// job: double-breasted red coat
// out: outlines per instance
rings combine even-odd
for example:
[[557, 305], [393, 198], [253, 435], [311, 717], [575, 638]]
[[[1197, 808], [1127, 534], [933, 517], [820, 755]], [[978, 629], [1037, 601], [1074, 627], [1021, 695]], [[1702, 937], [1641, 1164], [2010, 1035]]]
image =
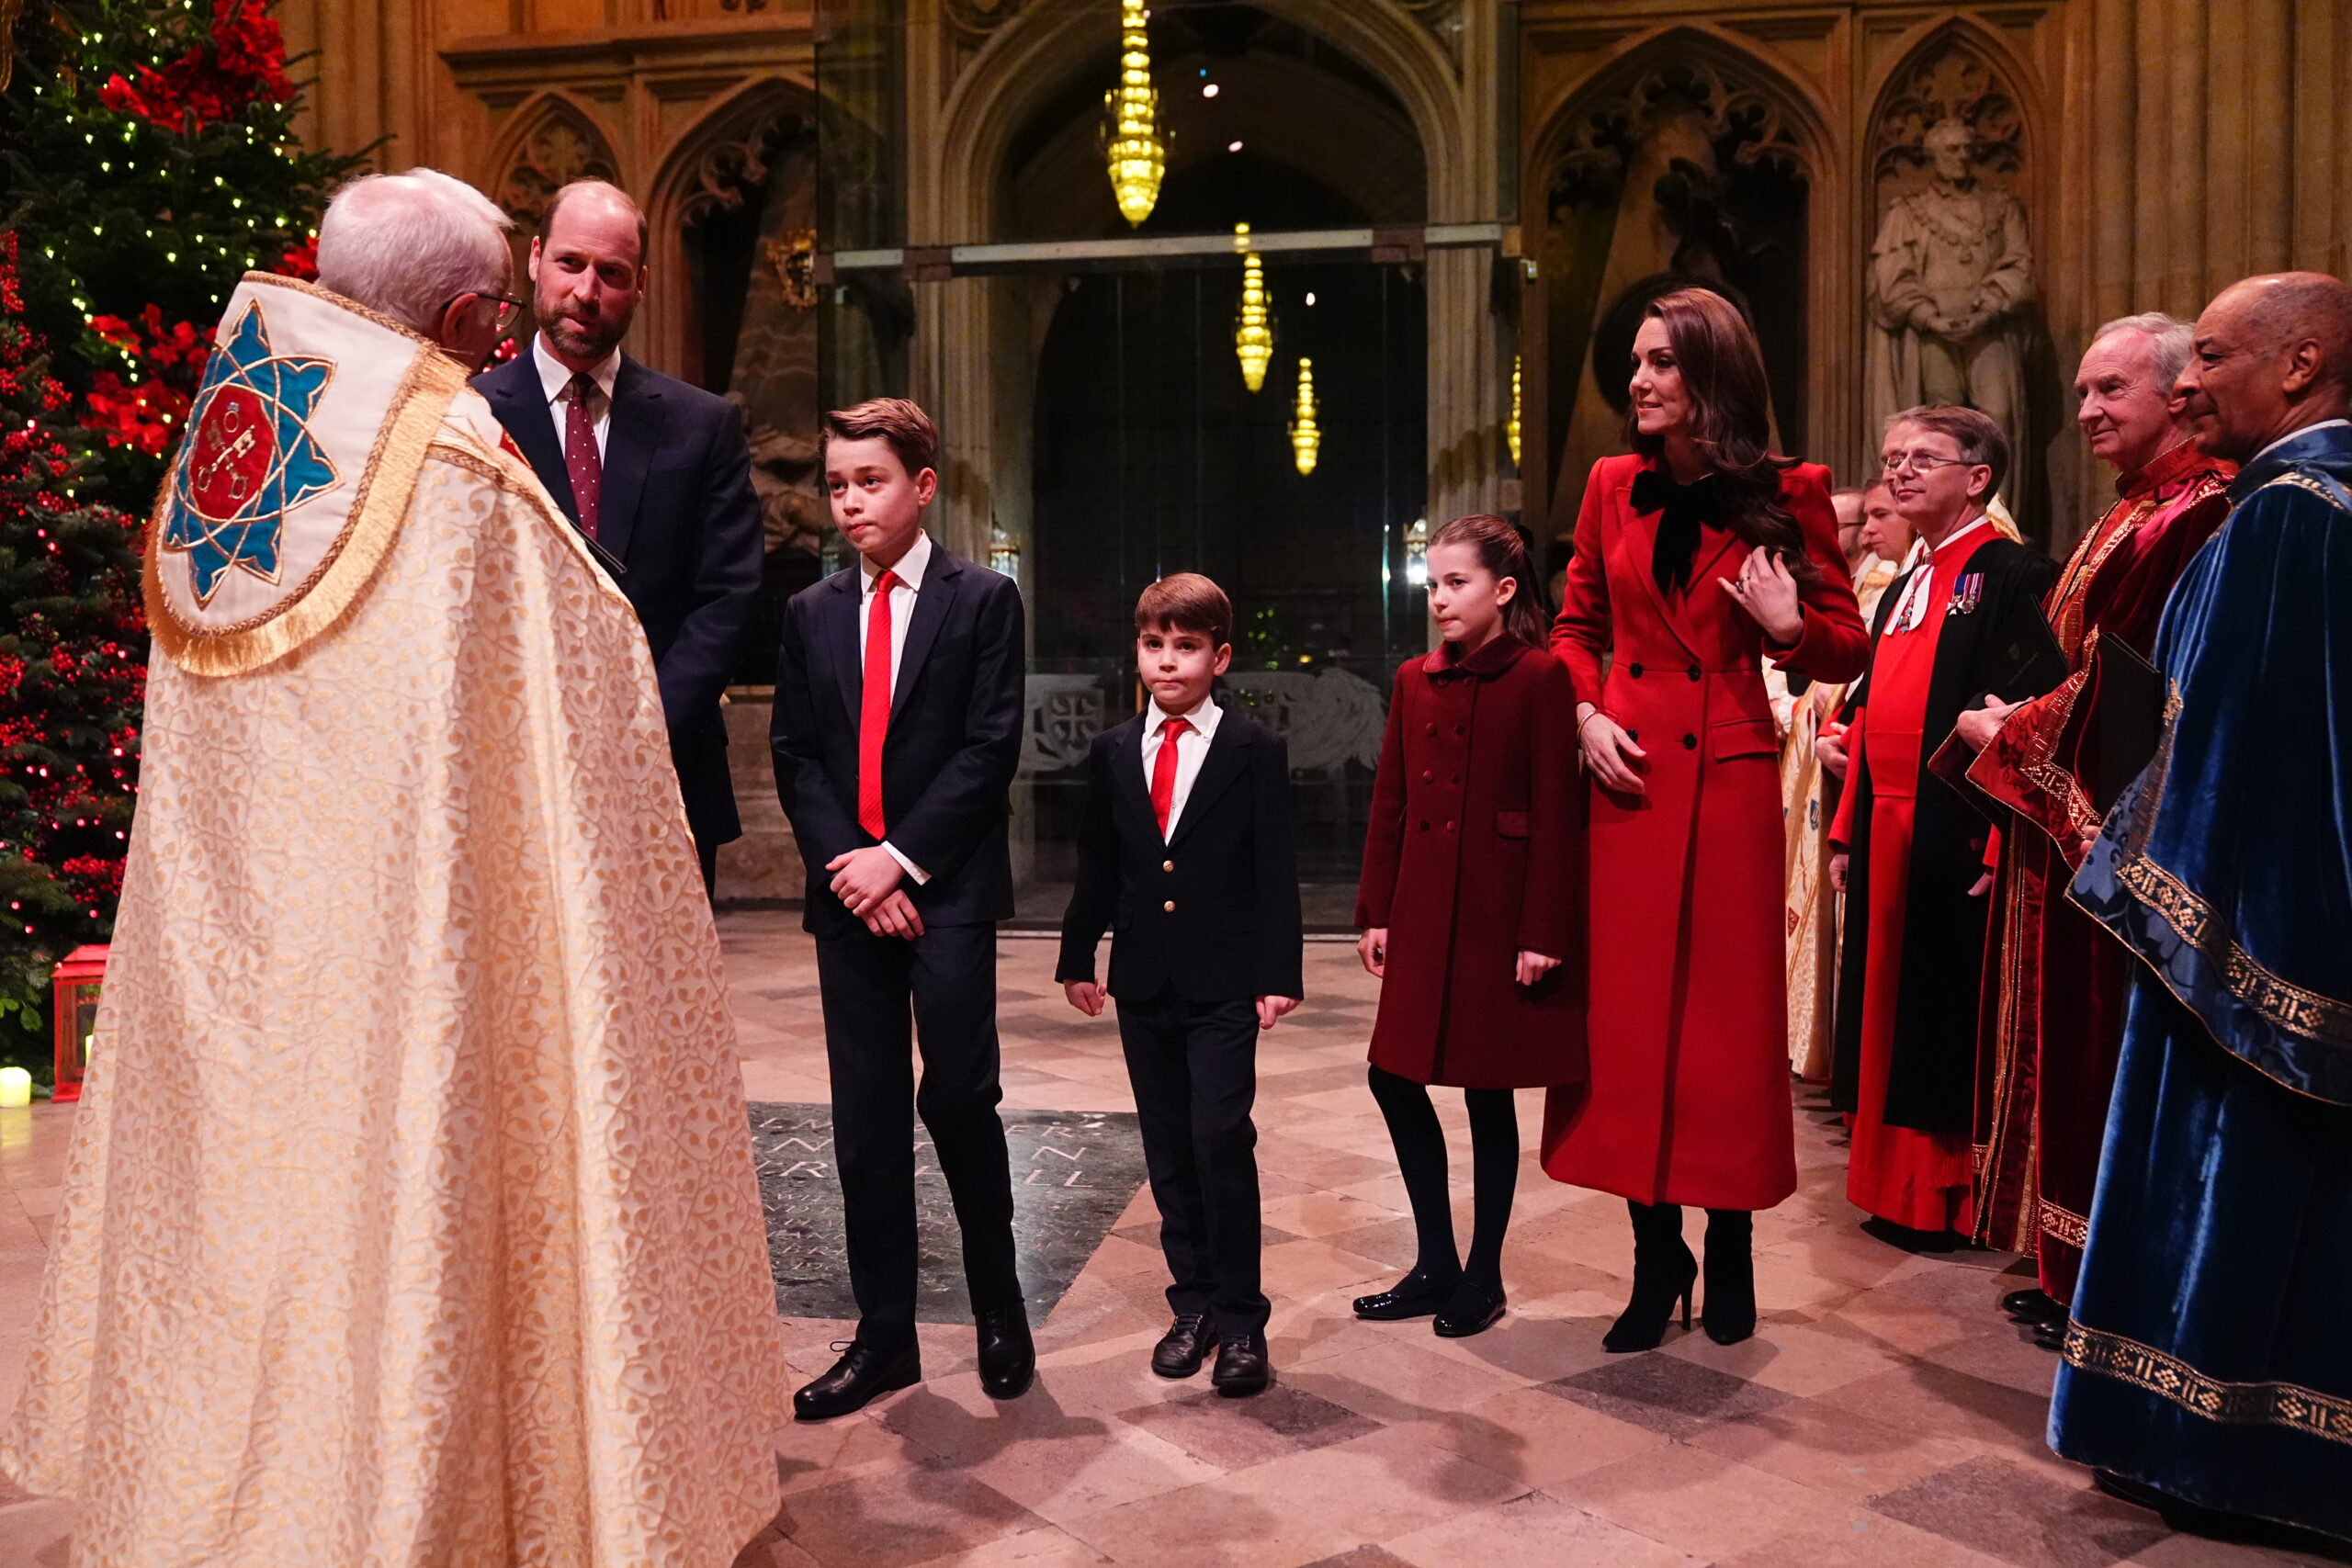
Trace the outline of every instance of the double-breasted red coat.
[[1785, 1019], [1782, 820], [1775, 728], [1762, 671], [1768, 652], [1779, 669], [1825, 682], [1846, 682], [1863, 672], [1870, 646], [1838, 543], [1826, 468], [1802, 463], [1783, 471], [1781, 499], [1800, 523], [1817, 579], [1801, 589], [1803, 628], [1793, 647], [1768, 650], [1762, 630], [1717, 582], [1736, 578], [1748, 551], [1735, 534], [1710, 522], [1702, 525], [1687, 592], [1662, 592], [1652, 572], [1659, 513], [1633, 511], [1633, 480], [1652, 460], [1628, 454], [1595, 464], [1584, 498], [1553, 644], [1581, 701], [1594, 703], [1626, 728], [1644, 750], [1645, 794], [1632, 797], [1589, 784], [1586, 841], [1589, 1076], [1583, 1085], [1555, 1090], [1547, 1102], [1544, 1163], [1555, 1179], [1639, 1201], [1734, 1209], [1769, 1208], [1794, 1191], [1795, 1175]]
[[[1370, 1055], [1374, 1066], [1419, 1082], [1479, 1089], [1544, 1087], [1573, 1082], [1583, 1077], [1582, 971], [1577, 905], [1581, 897], [1572, 687], [1566, 671], [1549, 653], [1500, 636], [1462, 659], [1446, 647], [1402, 665], [1395, 680], [1373, 799], [1356, 915], [1360, 928], [1387, 928], [1387, 960]], [[1564, 959], [1562, 965], [1532, 987], [1516, 984], [1516, 956], [1521, 949]]]

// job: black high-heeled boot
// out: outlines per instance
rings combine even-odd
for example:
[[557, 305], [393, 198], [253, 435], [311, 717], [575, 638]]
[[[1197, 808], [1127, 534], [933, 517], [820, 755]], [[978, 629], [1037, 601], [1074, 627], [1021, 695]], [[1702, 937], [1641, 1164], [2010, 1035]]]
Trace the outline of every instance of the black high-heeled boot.
[[1752, 1252], [1752, 1213], [1747, 1211], [1710, 1209], [1704, 1244], [1705, 1304], [1702, 1321], [1707, 1335], [1717, 1343], [1727, 1345], [1742, 1341], [1754, 1334], [1757, 1318]]
[[1681, 1210], [1677, 1204], [1646, 1205], [1628, 1201], [1635, 1237], [1633, 1300], [1604, 1337], [1603, 1348], [1615, 1354], [1651, 1349], [1661, 1341], [1677, 1302], [1680, 1303], [1684, 1328], [1690, 1326], [1692, 1288], [1700, 1271], [1699, 1263], [1681, 1238]]

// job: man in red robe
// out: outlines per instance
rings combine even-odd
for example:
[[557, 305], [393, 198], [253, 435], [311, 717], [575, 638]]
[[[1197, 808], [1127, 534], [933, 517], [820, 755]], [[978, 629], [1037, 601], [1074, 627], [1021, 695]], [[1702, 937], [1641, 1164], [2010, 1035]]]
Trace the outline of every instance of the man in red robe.
[[2118, 501], [2075, 548], [2043, 608], [2068, 661], [2069, 678], [2051, 694], [2018, 706], [1994, 701], [1960, 717], [1959, 737], [1977, 756], [1966, 776], [1996, 807], [2001, 827], [1983, 996], [1975, 1115], [1976, 1240], [2038, 1258], [2039, 1289], [2016, 1292], [2004, 1303], [2051, 1349], [2058, 1347], [2080, 1258], [2123, 1026], [2131, 968], [2128, 953], [2063, 895], [2098, 831], [2104, 806], [2128, 779], [2098, 777], [2101, 678], [2120, 642], [2146, 655], [2173, 581], [2226, 516], [2232, 464], [2197, 452], [2175, 384], [2191, 354], [2190, 324], [2154, 313], [2110, 321], [2097, 333], [2075, 377], [2079, 423], [2093, 455], [2118, 470]]
[[1848, 767], [1848, 784], [1831, 830], [1831, 879], [1849, 892], [1832, 1072], [1832, 1098], [1851, 1126], [1848, 1199], [1872, 1215], [1871, 1233], [1912, 1249], [1948, 1249], [1972, 1232], [1970, 1143], [1984, 914], [1983, 860], [1989, 829], [1983, 815], [1927, 765], [1968, 703], [2004, 678], [2003, 637], [2014, 611], [2038, 604], [2056, 570], [2049, 558], [2000, 535], [1989, 514], [2010, 456], [2001, 427], [1977, 410], [1928, 405], [1895, 415], [1883, 437], [1884, 473], [1897, 510], [1918, 536], [1926, 557], [1883, 594], [1877, 613], [1871, 664], [1824, 765]]

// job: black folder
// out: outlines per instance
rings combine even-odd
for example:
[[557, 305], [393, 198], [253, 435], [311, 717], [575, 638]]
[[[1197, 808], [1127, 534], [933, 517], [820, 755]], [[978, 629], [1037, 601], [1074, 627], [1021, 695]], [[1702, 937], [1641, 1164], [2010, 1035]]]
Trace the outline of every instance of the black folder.
[[2091, 678], [2098, 699], [2086, 748], [2095, 776], [2085, 781], [2095, 805], [2103, 816], [2154, 757], [2161, 739], [2167, 685], [2161, 671], [2125, 639], [2102, 637], [2094, 653]]
[[2066, 658], [2037, 603], [2022, 594], [2014, 600], [2009, 615], [1995, 630], [1987, 650], [1990, 676], [1985, 690], [2007, 702], [2022, 703], [2045, 694], [2065, 681], [2068, 671]]

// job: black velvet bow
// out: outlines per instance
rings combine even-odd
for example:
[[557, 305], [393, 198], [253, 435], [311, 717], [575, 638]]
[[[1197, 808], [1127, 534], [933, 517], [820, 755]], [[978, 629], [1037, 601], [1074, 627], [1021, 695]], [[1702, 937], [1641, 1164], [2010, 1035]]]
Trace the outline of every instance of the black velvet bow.
[[1636, 513], [1662, 513], [1654, 543], [1652, 571], [1661, 593], [1688, 589], [1702, 524], [1716, 511], [1717, 500], [1712, 474], [1690, 485], [1679, 484], [1659, 469], [1645, 468], [1635, 475], [1632, 489], [1632, 507]]

